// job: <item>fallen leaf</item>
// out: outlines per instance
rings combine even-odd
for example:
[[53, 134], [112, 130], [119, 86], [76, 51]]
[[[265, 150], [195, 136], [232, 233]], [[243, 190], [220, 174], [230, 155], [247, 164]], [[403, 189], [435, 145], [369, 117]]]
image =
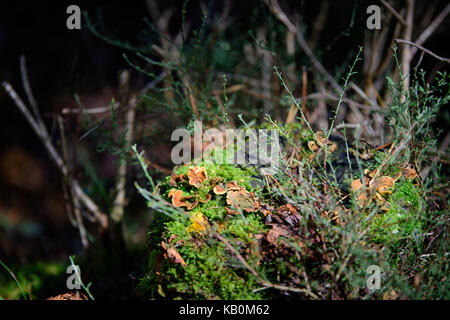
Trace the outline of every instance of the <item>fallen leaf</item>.
[[297, 227], [301, 219], [301, 217], [298, 213], [297, 211], [292, 205], [288, 204], [289, 205], [284, 205], [278, 208], [277, 211], [278, 215], [283, 219], [284, 223], [284, 225], [287, 225], [292, 228]]

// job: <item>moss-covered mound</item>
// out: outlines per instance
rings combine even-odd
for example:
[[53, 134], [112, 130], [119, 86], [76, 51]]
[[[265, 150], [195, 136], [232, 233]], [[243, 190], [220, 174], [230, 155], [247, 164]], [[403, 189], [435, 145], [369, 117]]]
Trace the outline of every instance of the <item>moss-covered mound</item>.
[[176, 169], [171, 177], [167, 177], [165, 182], [160, 185], [161, 193], [176, 207], [184, 208], [186, 212], [185, 218], [173, 219], [157, 211], [149, 233], [150, 251], [148, 264], [149, 268], [147, 275], [140, 283], [139, 291], [149, 297], [225, 299], [256, 299], [264, 297], [264, 293], [252, 291], [259, 286], [254, 278], [239, 266], [239, 262], [232, 258], [226, 244], [216, 239], [215, 235], [225, 235], [232, 238], [237, 249], [243, 248], [250, 253], [254, 264], [259, 258], [260, 237], [267, 229], [260, 211], [260, 203], [256, 195], [258, 191], [251, 186], [250, 181], [255, 179], [255, 171], [251, 169], [243, 169], [228, 165], [216, 165], [206, 164], [197, 166], [183, 166]]
[[170, 214], [165, 210], [155, 210], [149, 233], [149, 253], [146, 269], [137, 289], [140, 295], [147, 298], [190, 299], [263, 299], [289, 296], [303, 298], [327, 298], [331, 294], [342, 295], [349, 292], [356, 297], [359, 291], [364, 291], [365, 269], [374, 263], [382, 266], [381, 256], [374, 255], [374, 251], [386, 246], [391, 247], [399, 246], [404, 239], [421, 232], [422, 215], [420, 198], [412, 170], [398, 167], [391, 170], [391, 176], [382, 176], [374, 170], [365, 170], [364, 183], [354, 177], [349, 193], [337, 190], [333, 199], [330, 188], [324, 187], [324, 182], [314, 179], [293, 185], [288, 183], [293, 176], [286, 175], [286, 180], [277, 181], [273, 176], [261, 177], [253, 167], [246, 168], [225, 164], [202, 163], [177, 167], [172, 174], [156, 187], [156, 192], [161, 195], [163, 204], [177, 210]]

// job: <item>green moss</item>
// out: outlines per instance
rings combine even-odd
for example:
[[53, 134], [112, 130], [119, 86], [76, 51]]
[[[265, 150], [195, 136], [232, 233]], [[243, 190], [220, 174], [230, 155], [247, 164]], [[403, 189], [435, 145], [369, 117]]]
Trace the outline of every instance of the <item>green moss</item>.
[[[259, 258], [258, 251], [258, 244], [255, 238], [256, 234], [263, 232], [264, 228], [261, 217], [258, 213], [229, 215], [225, 209], [226, 205], [226, 195], [215, 195], [212, 191], [211, 182], [219, 177], [223, 183], [235, 181], [249, 191], [254, 191], [249, 182], [256, 173], [255, 169], [246, 169], [224, 164], [218, 164], [198, 163], [207, 170], [208, 178], [199, 189], [189, 185], [187, 181], [178, 183], [176, 188], [182, 190], [185, 195], [200, 194], [203, 200], [207, 193], [211, 194], [211, 200], [205, 203], [201, 203], [191, 211], [187, 211], [186, 219], [172, 219], [157, 212], [149, 233], [149, 243], [150, 251], [146, 273], [138, 285], [137, 290], [142, 296], [151, 298], [192, 299], [260, 299], [264, 297], [265, 292], [252, 292], [259, 287], [250, 272], [244, 272], [242, 265], [230, 253], [223, 243], [212, 237], [210, 231], [219, 230], [219, 223], [222, 228], [220, 232], [231, 241], [234, 247], [245, 247], [249, 253], [247, 258], [250, 263], [255, 264]], [[204, 232], [187, 231], [191, 222], [189, 218], [193, 212], [201, 212], [208, 221], [209, 229]], [[163, 240], [167, 245], [174, 247], [186, 263], [185, 265], [177, 264], [164, 257], [164, 250], [160, 248]], [[167, 184], [171, 178], [167, 177], [161, 187], [165, 196], [172, 187]], [[173, 171], [177, 174], [186, 174], [190, 166], [180, 166]]]
[[203, 204], [198, 208], [195, 210], [204, 214], [208, 219], [217, 220], [222, 220], [224, 219], [227, 212], [226, 211], [224, 207], [225, 203], [225, 200], [220, 196], [215, 196], [216, 200], [212, 200], [204, 204]]
[[412, 237], [416, 233], [422, 232], [422, 222], [424, 218], [424, 213], [420, 211], [420, 201], [421, 197], [418, 189], [410, 180], [403, 180], [396, 183], [393, 191], [388, 200], [388, 211], [379, 213], [373, 220], [370, 227], [370, 232], [375, 242], [384, 243], [394, 242], [407, 237]]
[[227, 231], [234, 235], [237, 238], [243, 240], [247, 243], [253, 242], [253, 237], [254, 235], [262, 232], [265, 228], [264, 224], [261, 222], [261, 218], [255, 214], [251, 214], [242, 219], [241, 217], [237, 217], [233, 219], [228, 223], [227, 227]]
[[[241, 268], [233, 268], [239, 264], [225, 248], [224, 244], [213, 239], [208, 238], [208, 234], [198, 234], [186, 232], [186, 225], [180, 221], [169, 221], [164, 224], [165, 230], [161, 239], [168, 242], [173, 239], [170, 245], [174, 245], [180, 255], [186, 263], [184, 266], [171, 262], [166, 259], [161, 259], [159, 245], [154, 243], [148, 262], [149, 269], [147, 274], [141, 281], [138, 290], [142, 295], [150, 298], [217, 299], [260, 299], [264, 297], [262, 293], [254, 293], [253, 290], [259, 287], [250, 274], [242, 272]], [[255, 215], [250, 215], [247, 220], [237, 216], [233, 218], [225, 232], [229, 231], [236, 243], [251, 247], [254, 240], [249, 234], [261, 231], [263, 227]]]
[[176, 297], [188, 298], [223, 299], [257, 299], [262, 297], [252, 292], [257, 286], [252, 279], [238, 274], [235, 269], [230, 268], [229, 254], [225, 250], [224, 245], [219, 242], [214, 245], [204, 245], [199, 248], [194, 245], [184, 245], [179, 248], [180, 255], [185, 257], [187, 266], [175, 266], [172, 264], [166, 266], [168, 271], [163, 280], [165, 284], [166, 290]]

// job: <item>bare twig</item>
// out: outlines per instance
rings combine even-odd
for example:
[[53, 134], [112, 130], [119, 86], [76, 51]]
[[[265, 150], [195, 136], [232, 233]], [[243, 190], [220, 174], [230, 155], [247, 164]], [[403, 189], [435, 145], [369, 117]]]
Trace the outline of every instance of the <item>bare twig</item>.
[[320, 3], [320, 7], [318, 15], [315, 20], [312, 31], [310, 39], [308, 43], [310, 47], [310, 48], [314, 50], [316, 48], [319, 41], [320, 36], [322, 33], [324, 27], [325, 27], [327, 19], [329, 14], [330, 2], [328, 1], [321, 1]]
[[386, 1], [384, 0], [380, 0], [380, 1], [386, 8], [387, 9], [394, 15], [403, 26], [406, 26], [407, 24], [407, 23], [403, 17]]
[[[410, 47], [406, 46], [403, 49], [401, 54], [402, 58], [401, 62], [402, 66], [401, 65], [402, 70], [404, 85], [405, 89], [408, 90], [410, 82], [410, 65], [412, 57], [411, 50], [410, 52]], [[406, 11], [406, 22], [407, 22], [403, 36], [406, 41], [411, 41], [412, 35], [413, 22], [414, 14], [414, 10], [415, 0], [407, 0]], [[406, 95], [402, 95], [402, 101], [406, 100]]]
[[[27, 70], [26, 65], [26, 59], [24, 54], [20, 58], [20, 64], [21, 76], [24, 89], [30, 105], [36, 119], [40, 122], [42, 122], [41, 117], [39, 111], [37, 107], [37, 104], [32, 91], [31, 88], [30, 84]], [[41, 128], [41, 129], [45, 130], [45, 127]]]
[[79, 113], [88, 114], [92, 114], [107, 113], [112, 111], [110, 110], [115, 110], [119, 107], [119, 103], [115, 102], [112, 106], [105, 106], [90, 108], [83, 109], [79, 108], [75, 109], [69, 108], [63, 108], [61, 111], [62, 114], [81, 114]]
[[[64, 176], [67, 176], [69, 172], [61, 157], [53, 145], [48, 135], [46, 129], [45, 131], [41, 129], [45, 125], [41, 122], [37, 122], [40, 120], [34, 118], [22, 100], [17, 94], [13, 87], [5, 80], [2, 85], [17, 107], [21, 112], [36, 134], [44, 145], [52, 160]], [[87, 196], [79, 184], [77, 180], [73, 179], [71, 181], [73, 190], [84, 206], [94, 214], [97, 220], [103, 228], [107, 228], [108, 222], [107, 216], [101, 212], [97, 205], [93, 202], [89, 196]]]
[[311, 61], [315, 68], [325, 77], [335, 90], [341, 93], [342, 89], [336, 81], [326, 70], [314, 54], [307, 44], [302, 34], [292, 23], [287, 16], [282, 10], [277, 0], [266, 1], [266, 3], [270, 8], [274, 14], [279, 20], [285, 24], [289, 31], [296, 35], [296, 39], [300, 46]]
[[[126, 179], [127, 167], [126, 154], [120, 156], [120, 161], [117, 175], [116, 186], [116, 197], [114, 201], [113, 209], [111, 213], [111, 217], [116, 223], [121, 221], [123, 216], [124, 210], [126, 193], [125, 191]], [[131, 146], [133, 138], [135, 119], [135, 110], [137, 103], [137, 98], [134, 94], [130, 99], [125, 121], [125, 148], [129, 148]], [[125, 87], [127, 85], [125, 83], [121, 83], [121, 87]], [[128, 73], [128, 71], [123, 71], [123, 73]]]
[[[417, 39], [415, 43], [420, 46], [421, 45], [429, 38], [450, 12], [450, 4], [448, 4], [441, 12], [421, 34]], [[411, 49], [411, 54], [412, 57], [417, 53], [418, 47], [416, 47]]]
[[[66, 188], [68, 192], [66, 193], [70, 193], [70, 199], [67, 199], [70, 203], [71, 198], [73, 203], [73, 211], [75, 216], [77, 228], [79, 229], [80, 237], [84, 248], [88, 248], [88, 241], [87, 237], [86, 232], [82, 218], [80, 205], [79, 200], [75, 193], [69, 180], [73, 179], [69, 171], [68, 175], [64, 176], [64, 185], [69, 187]], [[63, 120], [61, 116], [58, 116], [58, 123], [60, 131], [63, 158], [65, 164], [68, 168], [68, 153]]]
[[421, 46], [416, 43], [407, 40], [401, 39], [395, 39], [395, 42], [400, 43], [404, 43], [412, 46], [428, 54], [438, 60], [448, 63], [450, 63], [450, 58], [446, 58], [442, 57], [439, 56], [427, 49]]

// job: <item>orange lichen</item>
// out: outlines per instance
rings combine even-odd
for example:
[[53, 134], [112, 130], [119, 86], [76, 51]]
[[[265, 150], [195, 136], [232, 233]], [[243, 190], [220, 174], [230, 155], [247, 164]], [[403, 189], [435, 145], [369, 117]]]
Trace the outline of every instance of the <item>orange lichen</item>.
[[377, 179], [371, 181], [370, 186], [371, 190], [374, 191], [378, 192], [379, 194], [384, 195], [390, 193], [391, 193], [389, 189], [393, 187], [395, 183], [394, 179], [388, 176], [382, 176], [378, 178], [375, 178]]
[[234, 190], [232, 191], [237, 191], [243, 189], [243, 188], [238, 185], [236, 181], [232, 181], [227, 183], [227, 191]]
[[357, 179], [352, 181], [351, 188], [352, 192], [358, 194], [357, 199], [362, 207], [367, 199], [366, 193], [365, 195], [364, 191], [364, 187], [360, 179]]
[[208, 178], [206, 170], [204, 167], [200, 167], [196, 166], [194, 167], [190, 167], [188, 170], [187, 175], [189, 179], [189, 185], [194, 186], [198, 189], [204, 181]]
[[237, 191], [231, 191], [233, 190], [228, 191], [227, 198], [227, 204], [238, 210], [243, 210], [247, 212], [253, 212], [257, 211], [260, 207], [259, 203], [254, 197], [253, 193], [250, 193], [244, 189], [241, 189]]
[[220, 195], [225, 194], [227, 191], [224, 185], [222, 184], [218, 184], [214, 186], [213, 191], [215, 194]]
[[[183, 191], [181, 190], [171, 189], [168, 194], [169, 198], [172, 198], [172, 204], [176, 207], [186, 207], [187, 210], [191, 210], [197, 206], [198, 204], [198, 199], [197, 195], [189, 196], [183, 196]], [[193, 202], [188, 201], [186, 200], [190, 200], [193, 199]]]
[[[361, 206], [365, 204], [370, 192], [370, 198], [375, 200], [379, 205], [383, 205], [385, 202], [385, 196], [391, 193], [390, 189], [394, 186], [395, 182], [398, 177], [395, 179], [391, 177], [387, 176], [383, 176], [373, 179], [369, 182], [367, 176], [365, 179], [365, 185], [369, 193], [364, 193], [364, 186], [360, 179], [353, 180], [351, 186], [351, 191], [358, 195], [357, 198]], [[367, 174], [373, 177], [376, 175], [371, 172]]]
[[171, 176], [169, 183], [170, 186], [176, 186], [177, 182], [177, 181], [182, 182], [186, 181], [184, 179], [184, 174], [180, 174], [178, 175], [174, 173]]

